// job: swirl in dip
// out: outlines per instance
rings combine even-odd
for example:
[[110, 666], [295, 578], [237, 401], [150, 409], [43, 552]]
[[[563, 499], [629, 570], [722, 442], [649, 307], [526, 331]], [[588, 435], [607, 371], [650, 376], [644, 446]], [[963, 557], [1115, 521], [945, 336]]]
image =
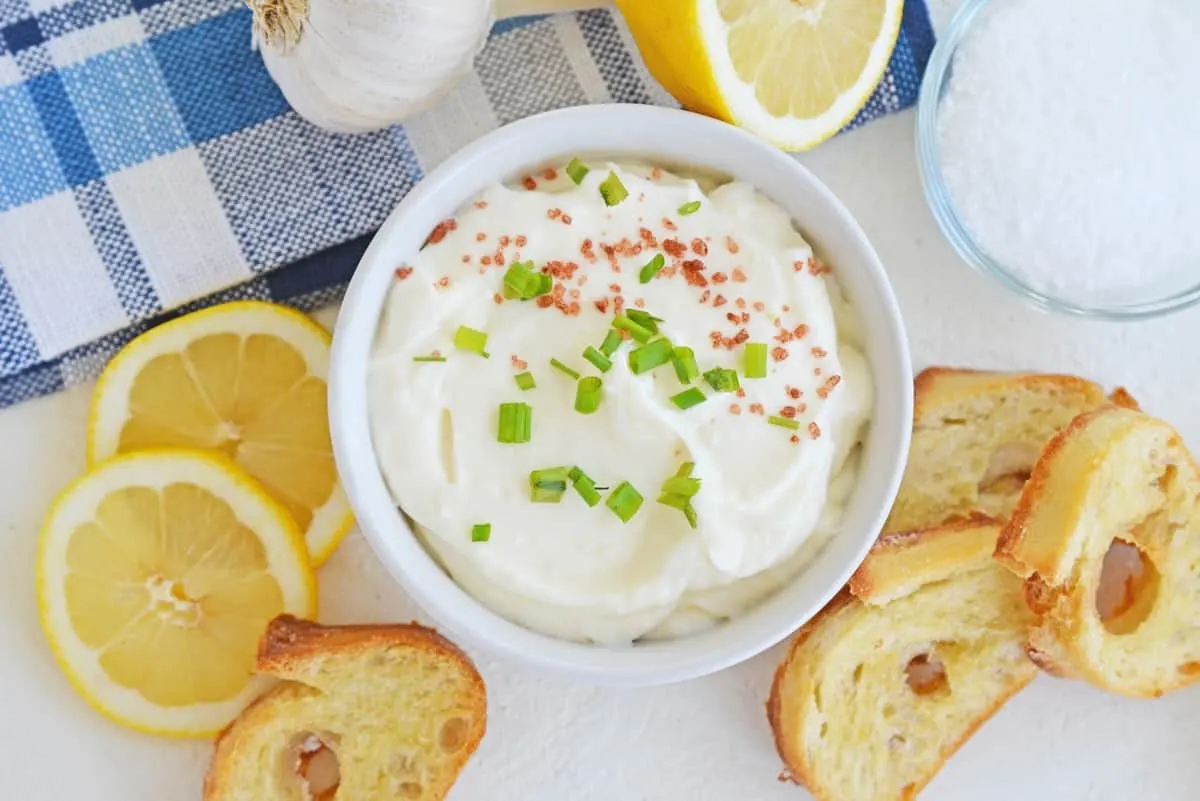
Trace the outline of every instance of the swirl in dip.
[[[453, 579], [493, 610], [523, 625], [561, 638], [608, 643], [679, 636], [737, 615], [776, 591], [837, 531], [857, 474], [857, 455], [873, 400], [873, 385], [851, 311], [834, 280], [781, 208], [743, 182], [711, 187], [660, 170], [592, 161], [585, 176], [576, 160], [570, 169], [548, 169], [513, 186], [495, 184], [433, 232], [426, 247], [398, 271], [376, 339], [369, 381], [372, 436], [390, 492]], [[606, 372], [601, 347], [616, 322], [633, 315], [636, 328], [626, 330]], [[528, 404], [528, 442], [500, 442], [500, 437], [521, 439], [521, 411], [500, 413], [500, 404]], [[600, 394], [554, 365], [552, 358], [582, 377], [601, 379]], [[692, 348], [697, 374], [693, 379], [686, 354], [673, 348]], [[530, 375], [536, 386], [523, 390], [516, 376]]]

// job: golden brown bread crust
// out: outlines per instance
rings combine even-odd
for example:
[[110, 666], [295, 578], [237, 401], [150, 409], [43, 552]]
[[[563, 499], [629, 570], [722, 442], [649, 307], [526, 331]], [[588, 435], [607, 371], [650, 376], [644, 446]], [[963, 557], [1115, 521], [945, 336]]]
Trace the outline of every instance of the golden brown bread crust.
[[[1073, 388], [1082, 393], [1090, 393], [1097, 390], [1097, 385], [1086, 379], [1074, 375], [1047, 373], [1025, 373], [1013, 371], [990, 371], [967, 368], [940, 366], [931, 366], [921, 371], [914, 379], [914, 420], [920, 420], [927, 407], [930, 398], [937, 384], [947, 379], [957, 380], [965, 386], [1014, 381], [1019, 384], [1032, 385], [1050, 382]], [[1123, 387], [1118, 387], [1107, 397], [1111, 403], [1125, 408], [1138, 409], [1137, 400]]]
[[776, 750], [784, 764], [788, 779], [808, 789], [818, 801], [831, 801], [820, 794], [818, 784], [807, 770], [805, 763], [792, 760], [785, 740], [786, 732], [780, 718], [782, 683], [794, 657], [800, 647], [826, 618], [830, 617], [848, 605], [857, 602], [845, 587], [811, 619], [799, 629], [788, 650], [787, 655], [775, 671], [770, 694], [765, 707]]
[[1110, 395], [1109, 400], [1116, 406], [1132, 410], [1139, 410], [1140, 408], [1135, 398], [1123, 387], [1118, 387]]
[[288, 615], [281, 615], [271, 621], [259, 643], [256, 665], [257, 671], [286, 679], [293, 678], [295, 668], [299, 661], [316, 654], [327, 654], [334, 651], [357, 652], [383, 646], [406, 646], [438, 652], [460, 663], [464, 670], [473, 677], [482, 692], [483, 682], [470, 658], [453, 643], [433, 629], [414, 622], [406, 624], [371, 624], [325, 625]]

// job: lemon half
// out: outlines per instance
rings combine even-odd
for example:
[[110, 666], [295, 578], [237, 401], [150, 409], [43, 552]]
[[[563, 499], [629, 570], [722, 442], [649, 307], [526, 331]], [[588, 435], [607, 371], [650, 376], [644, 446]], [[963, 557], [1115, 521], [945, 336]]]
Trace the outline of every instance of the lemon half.
[[230, 721], [264, 688], [253, 675], [258, 642], [270, 619], [285, 612], [312, 618], [316, 609], [316, 584], [302, 537], [291, 516], [242, 471], [222, 457], [187, 451], [158, 451], [123, 455], [100, 465], [64, 490], [47, 516], [41, 534], [37, 567], [39, 606], [42, 626], [63, 669], [85, 700], [111, 719], [142, 731], [177, 736], [211, 736]]
[[303, 531], [314, 564], [323, 564], [349, 529], [353, 518], [336, 474], [327, 415], [327, 380], [330, 334], [305, 315], [268, 302], [234, 302], [190, 314], [145, 332], [124, 348], [103, 372], [93, 396], [88, 429], [89, 464], [118, 454], [159, 447], [199, 449], [224, 454], [253, 476], [277, 502], [286, 508]]
[[812, 147], [840, 131], [867, 102], [884, 73], [898, 36], [904, 0], [617, 0], [650, 72], [684, 107], [737, 124], [783, 148], [795, 151]]

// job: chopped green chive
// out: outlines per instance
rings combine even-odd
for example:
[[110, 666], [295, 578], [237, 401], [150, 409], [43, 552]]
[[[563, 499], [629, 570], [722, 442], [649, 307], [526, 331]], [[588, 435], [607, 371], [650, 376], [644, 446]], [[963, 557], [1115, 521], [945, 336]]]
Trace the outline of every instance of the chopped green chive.
[[800, 423], [793, 419], [777, 416], [769, 416], [767, 419], [767, 423], [791, 430], [796, 430], [800, 428]]
[[602, 352], [594, 347], [588, 346], [583, 353], [583, 358], [592, 364], [602, 372], [606, 372], [611, 368], [612, 364], [611, 360]]
[[717, 392], [734, 392], [738, 390], [740, 386], [736, 370], [726, 368], [714, 368], [702, 374], [708, 384]]
[[678, 209], [678, 213], [685, 216], [692, 214], [699, 210], [701, 206], [701, 202], [697, 200], [693, 200], [682, 205]]
[[637, 309], [630, 309], [625, 311], [626, 316], [635, 323], [655, 334], [659, 333], [658, 324], [663, 322], [662, 318], [658, 318], [645, 311]]
[[577, 185], [581, 184], [585, 177], [591, 170], [581, 161], [577, 158], [573, 158], [564, 169], [573, 182]]
[[597, 377], [585, 377], [578, 381], [574, 407], [577, 412], [584, 414], [592, 414], [599, 408], [603, 395], [603, 389], [602, 380]]
[[622, 338], [618, 330], [610, 329], [606, 335], [599, 349], [606, 357], [611, 357], [619, 348], [622, 342]]
[[560, 501], [567, 488], [569, 469], [565, 466], [534, 470], [530, 474], [531, 501], [536, 502], [545, 502], [556, 503]]
[[491, 531], [491, 523], [473, 524], [471, 531], [471, 542], [486, 542], [489, 540]]
[[658, 497], [657, 502], [672, 508], [682, 510], [690, 504], [690, 497], [685, 495], [670, 493], [663, 493]]
[[599, 191], [607, 206], [615, 206], [627, 198], [628, 192], [626, 188], [615, 173], [610, 171], [609, 175], [599, 184]]
[[640, 343], [648, 342], [655, 332], [639, 324], [633, 320], [626, 314], [616, 316], [613, 322], [613, 327], [620, 330], [628, 331], [633, 338]]
[[606, 501], [606, 506], [624, 522], [629, 522], [640, 508], [643, 502], [643, 497], [628, 481], [622, 481], [610, 494]]
[[490, 356], [485, 350], [488, 337], [486, 333], [461, 325], [454, 334], [453, 343], [456, 348], [478, 354], [486, 358]]
[[745, 346], [743, 371], [746, 378], [757, 379], [767, 377], [767, 367], [768, 347], [767, 343], [747, 343]]
[[665, 265], [665, 256], [661, 253], [657, 253], [650, 261], [641, 268], [639, 276], [640, 283], [647, 284], [662, 270]]
[[534, 376], [529, 371], [515, 374], [514, 379], [519, 388], [523, 391], [527, 391], [536, 387]]
[[654, 369], [670, 361], [673, 351], [673, 346], [667, 338], [659, 338], [630, 352], [628, 359], [629, 367], [634, 374], [641, 374]]
[[442, 356], [438, 356], [430, 355], [428, 356], [419, 356], [413, 357], [413, 362], [446, 362], [448, 357]]
[[517, 444], [529, 442], [531, 438], [531, 423], [532, 407], [522, 402], [513, 402], [511, 403], [500, 403], [499, 410], [498, 441], [502, 443]]
[[504, 286], [504, 297], [510, 299], [530, 300], [551, 291], [553, 286], [553, 279], [550, 275], [533, 269], [533, 261], [515, 262], [506, 270], [503, 280]]
[[693, 349], [681, 346], [673, 349], [671, 359], [677, 376], [681, 383], [689, 384], [698, 377], [699, 373]]
[[662, 486], [662, 492], [665, 494], [676, 494], [691, 498], [699, 492], [701, 485], [701, 479], [688, 476], [674, 476], [667, 479]]
[[550, 359], [550, 365], [576, 380], [580, 378], [580, 373], [555, 358]]
[[697, 516], [690, 500], [699, 492], [701, 485], [701, 480], [690, 476], [695, 463], [685, 462], [680, 467], [675, 476], [669, 478], [664, 481], [657, 502], [670, 507], [678, 509], [684, 513], [690, 527], [694, 529], [697, 525]]
[[680, 410], [685, 410], [704, 402], [707, 398], [702, 391], [695, 387], [691, 387], [669, 398]]
[[574, 467], [568, 472], [568, 477], [573, 487], [583, 499], [589, 507], [594, 507], [600, 502], [601, 496], [593, 479], [585, 474], [579, 467]]

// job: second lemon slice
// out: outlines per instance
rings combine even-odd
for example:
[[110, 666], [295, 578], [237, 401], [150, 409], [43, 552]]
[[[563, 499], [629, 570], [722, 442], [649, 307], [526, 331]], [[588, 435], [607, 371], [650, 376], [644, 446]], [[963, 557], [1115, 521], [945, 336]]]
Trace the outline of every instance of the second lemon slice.
[[684, 107], [738, 124], [791, 151], [812, 147], [842, 129], [867, 102], [884, 73], [898, 35], [904, 0], [617, 0], [650, 71]]
[[265, 490], [292, 515], [304, 533], [313, 562], [319, 565], [330, 555], [353, 522], [336, 474], [327, 416], [327, 376], [330, 335], [305, 315], [282, 306], [259, 302], [235, 302], [190, 314], [146, 332], [123, 349], [102, 374], [93, 398], [88, 433], [89, 462], [97, 462], [116, 454], [161, 447], [187, 448], [214, 451], [229, 457], [261, 483]]

